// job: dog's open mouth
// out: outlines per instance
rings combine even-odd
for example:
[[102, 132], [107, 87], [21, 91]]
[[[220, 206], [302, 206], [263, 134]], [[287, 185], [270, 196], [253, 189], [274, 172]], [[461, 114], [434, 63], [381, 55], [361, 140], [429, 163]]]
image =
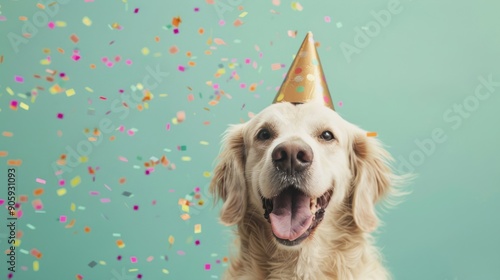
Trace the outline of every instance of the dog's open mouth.
[[311, 234], [323, 219], [326, 207], [328, 206], [333, 191], [331, 189], [318, 198], [312, 198], [308, 196], [294, 186], [290, 186], [285, 189], [277, 196], [271, 199], [262, 198], [263, 206], [265, 212], [264, 216], [271, 224], [272, 230], [275, 237], [278, 242], [284, 245], [291, 246], [299, 244]]

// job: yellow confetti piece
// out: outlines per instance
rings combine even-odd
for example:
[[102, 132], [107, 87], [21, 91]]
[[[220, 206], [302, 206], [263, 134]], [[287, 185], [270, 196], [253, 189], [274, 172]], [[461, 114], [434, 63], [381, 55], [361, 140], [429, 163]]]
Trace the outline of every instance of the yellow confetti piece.
[[187, 212], [189, 212], [189, 206], [187, 205], [182, 205], [181, 209], [182, 207], [182, 211]]
[[33, 260], [33, 271], [38, 271], [39, 269], [39, 263], [36, 259], [34, 262]]
[[7, 87], [6, 90], [9, 94], [13, 96], [14, 94], [13, 90], [9, 87]]
[[200, 233], [202, 232], [201, 225], [202, 224], [195, 224], [194, 229], [194, 233]]
[[208, 178], [209, 177], [211, 176], [211, 173], [207, 171], [205, 171], [204, 173], [203, 171], [203, 176]]
[[81, 177], [79, 176], [74, 177], [71, 181], [71, 183], [70, 181], [72, 187], [75, 187], [80, 184], [81, 180]]
[[73, 212], [77, 211], [76, 210], [76, 204], [75, 203], [71, 203], [70, 210]]
[[376, 137], [378, 135], [377, 132], [368, 132], [366, 133], [367, 137]]
[[72, 87], [71, 89], [66, 90], [66, 94], [68, 97], [71, 96], [75, 95], [75, 91]]
[[141, 51], [143, 55], [147, 55], [151, 52], [150, 51], [147, 47], [143, 47]]
[[162, 269], [162, 272], [165, 274], [169, 274], [169, 271], [166, 269]]
[[187, 156], [184, 156], [180, 158], [182, 159], [180, 160], [185, 161], [191, 161], [191, 157]]
[[55, 23], [57, 27], [65, 27], [67, 26], [66, 22], [62, 21], [56, 21]]
[[83, 16], [82, 23], [87, 26], [91, 26], [92, 24], [92, 22], [89, 17], [85, 16], [84, 18]]
[[209, 142], [205, 141], [200, 141], [199, 143], [202, 145], [209, 145]]
[[81, 156], [79, 159], [79, 161], [83, 163], [88, 161], [88, 157], [85, 156]]
[[51, 63], [51, 61], [47, 59], [42, 59], [41, 61], [40, 59], [40, 64], [43, 65], [50, 65]]
[[57, 191], [57, 195], [60, 196], [62, 196], [66, 194], [67, 192], [68, 191], [64, 188], [59, 188]]
[[85, 91], [86, 90], [89, 92], [93, 93], [94, 92], [92, 88], [88, 87], [85, 87]]
[[292, 9], [298, 11], [302, 11], [303, 9], [302, 5], [298, 2], [292, 2], [291, 5]]
[[172, 245], [173, 245], [175, 240], [174, 236], [170, 235], [168, 239], [169, 244]]
[[21, 108], [25, 110], [29, 110], [29, 105], [25, 104], [27, 103], [21, 102], [20, 105]]
[[249, 12], [243, 12], [238, 16], [241, 18], [245, 17], [248, 13]]

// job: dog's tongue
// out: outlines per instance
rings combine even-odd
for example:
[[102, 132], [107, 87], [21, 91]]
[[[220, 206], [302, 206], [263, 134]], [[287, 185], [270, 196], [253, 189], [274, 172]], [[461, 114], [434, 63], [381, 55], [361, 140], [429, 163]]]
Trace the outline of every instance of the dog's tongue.
[[289, 187], [279, 195], [273, 199], [273, 211], [269, 214], [273, 233], [279, 238], [292, 241], [304, 234], [311, 224], [313, 215], [311, 214], [310, 205], [310, 198], [300, 191], [292, 187]]

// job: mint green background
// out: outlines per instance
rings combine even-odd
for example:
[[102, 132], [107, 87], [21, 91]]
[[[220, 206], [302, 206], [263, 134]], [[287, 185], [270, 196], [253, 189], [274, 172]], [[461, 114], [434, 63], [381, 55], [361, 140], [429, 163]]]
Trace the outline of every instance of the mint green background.
[[[443, 114], [473, 95], [481, 76], [500, 82], [500, 3], [491, 0], [469, 1], [401, 1], [402, 12], [392, 15], [390, 23], [348, 59], [339, 47], [343, 42], [354, 46], [355, 30], [374, 20], [370, 12], [386, 9], [389, 1], [300, 1], [303, 11], [293, 10], [288, 0], [275, 7], [271, 1], [219, 0], [217, 7], [202, 1], [127, 1], [62, 1], [51, 21], [65, 21], [67, 26], [50, 29], [45, 25], [15, 52], [8, 38], [8, 33], [21, 35], [24, 23], [17, 18], [26, 15], [30, 22], [39, 11], [35, 1], [1, 0], [0, 13], [7, 18], [0, 22], [0, 55], [4, 56], [0, 69], [0, 130], [12, 132], [14, 137], [0, 137], [0, 149], [10, 154], [0, 160], [2, 178], [6, 178], [8, 159], [23, 159], [23, 165], [17, 168], [17, 193], [28, 195], [30, 201], [22, 206], [24, 215], [16, 224], [24, 234], [17, 252], [17, 272], [13, 279], [74, 279], [78, 273], [86, 279], [136, 279], [138, 272], [146, 279], [214, 279], [221, 277], [226, 266], [215, 262], [227, 255], [232, 240], [230, 230], [217, 223], [218, 208], [212, 209], [210, 205], [191, 207], [191, 220], [180, 220], [182, 211], [176, 201], [190, 195], [197, 186], [201, 188], [202, 198], [210, 202], [206, 189], [210, 179], [203, 176], [203, 172], [212, 171], [219, 148], [220, 135], [229, 124], [248, 120], [250, 112], [257, 113], [270, 104], [306, 32], [310, 30], [321, 45], [318, 49], [333, 98], [339, 113], [346, 119], [370, 131], [375, 131], [399, 163], [418, 153], [415, 141], [430, 138], [433, 129], [442, 128], [447, 138], [414, 167], [418, 177], [408, 188], [413, 191], [399, 207], [380, 214], [384, 223], [376, 237], [395, 279], [500, 279], [500, 171], [498, 140], [500, 136], [500, 86], [459, 124], [444, 119]], [[133, 137], [118, 131], [106, 134], [103, 141], [92, 149], [87, 161], [63, 173], [68, 193], [57, 197], [58, 179], [52, 166], [59, 156], [86, 139], [84, 129], [98, 127], [102, 118], [109, 118], [115, 128], [121, 125], [138, 130]], [[114, 100], [120, 100], [119, 88], [131, 94], [131, 88], [149, 75], [148, 67], [170, 73], [151, 90], [154, 95], [147, 110], [106, 113]], [[45, 68], [65, 72], [70, 79], [60, 86], [76, 89], [76, 95], [68, 98], [64, 92], [53, 96], [47, 89], [55, 83], [33, 78], [34, 73], [45, 76]], [[177, 166], [174, 171], [159, 165], [151, 175], [145, 175], [143, 162], [165, 154]], [[215, 96], [215, 90], [206, 85], [207, 80], [217, 84], [233, 98], [222, 97], [217, 106], [207, 105]], [[45, 213], [36, 213], [31, 204], [34, 189], [41, 187], [46, 191], [41, 197]], [[19, 252], [36, 248], [43, 253], [38, 273], [33, 271], [33, 256]], [[213, 45], [212, 55], [204, 55], [210, 35], [224, 40], [226, 45]], [[183, 18], [178, 36], [165, 27], [176, 16]], [[22, 96], [37, 86], [45, 87], [34, 103]], [[112, 58], [121, 55], [123, 60], [110, 69], [101, 62], [102, 57]], [[75, 227], [67, 229], [57, 220], [62, 214], [76, 220]], [[11, 100], [22, 101], [30, 106], [29, 110], [8, 108]], [[172, 121], [178, 111], [186, 111], [186, 121], [175, 126]], [[5, 226], [1, 226], [0, 245], [2, 252], [7, 248]], [[50, 48], [52, 63], [47, 66], [39, 64], [46, 57], [43, 48]], [[119, 249], [112, 233], [120, 233], [127, 247]], [[231, 25], [243, 11], [248, 12], [239, 28]], [[87, 171], [88, 166], [99, 167], [94, 182]], [[73, 189], [68, 181], [81, 175], [82, 183]], [[81, 61], [71, 60], [72, 49], [80, 49]], [[3, 259], [0, 263], [0, 279], [7, 278]], [[213, 76], [220, 66], [227, 70], [220, 79]], [[285, 68], [273, 72], [272, 63], [285, 63]], [[89, 28], [81, 23], [86, 15], [94, 22]], [[240, 81], [228, 80], [234, 69], [240, 77]], [[124, 30], [112, 30], [107, 26], [118, 22]], [[202, 224], [202, 233], [194, 234], [194, 224]], [[71, 212], [71, 202], [86, 209]], [[74, 33], [80, 37], [76, 45], [68, 38]], [[172, 55], [167, 51], [175, 44], [180, 52]], [[259, 84], [255, 93], [247, 90], [251, 83]], [[297, 30], [297, 38], [288, 37], [287, 30]], [[246, 57], [257, 63], [257, 68], [245, 63]], [[25, 77], [24, 83], [14, 82], [17, 75]], [[175, 243], [169, 249], [168, 238], [175, 236]], [[35, 183], [36, 178], [46, 179], [46, 185]], [[198, 63], [194, 68], [186, 65], [190, 59]], [[130, 255], [138, 258], [136, 265], [129, 262]], [[151, 50], [146, 56], [140, 52], [145, 46]], [[188, 68], [183, 73], [177, 70], [178, 64]], [[88, 107], [95, 108], [95, 116], [87, 113]], [[189, 93], [194, 93], [195, 101], [186, 100]], [[118, 182], [120, 176], [128, 179], [122, 186]], [[111, 203], [100, 203], [101, 198], [111, 198]], [[92, 232], [84, 233], [83, 226], [91, 226]], [[233, 70], [228, 67], [232, 59], [237, 64]], [[91, 261], [107, 263], [89, 267]], [[122, 196], [123, 191], [134, 193], [132, 197]], [[198, 35], [198, 28], [205, 28], [205, 35]], [[64, 120], [56, 119], [57, 113], [64, 113]], [[132, 66], [125, 65], [124, 59], [132, 59]], [[7, 86], [15, 92], [14, 97], [7, 93]], [[58, 47], [65, 49], [64, 56], [56, 51]], [[239, 83], [247, 83], [247, 89], [240, 89]], [[127, 157], [128, 163], [118, 160], [119, 156]], [[1, 191], [0, 198], [6, 200], [6, 191]], [[88, 68], [91, 63], [97, 64], [95, 71]], [[89, 191], [98, 191], [100, 195], [90, 196]], [[190, 156], [192, 161], [183, 161], [182, 156]], [[2, 221], [6, 219], [7, 211], [2, 210]], [[331, 16], [331, 23], [325, 22], [324, 16]], [[170, 132], [165, 129], [166, 123], [171, 123]], [[205, 270], [205, 264], [211, 264], [211, 270]], [[88, 85], [95, 93], [84, 90]], [[139, 204], [138, 212], [130, 209]], [[116, 141], [107, 140], [114, 134]], [[184, 144], [186, 151], [177, 150]]]

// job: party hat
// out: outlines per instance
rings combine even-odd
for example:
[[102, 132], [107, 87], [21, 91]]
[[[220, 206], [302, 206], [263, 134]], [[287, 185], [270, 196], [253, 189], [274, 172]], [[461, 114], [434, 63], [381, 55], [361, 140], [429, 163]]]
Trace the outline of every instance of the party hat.
[[334, 110], [334, 108], [324, 75], [320, 60], [315, 46], [312, 33], [308, 32], [278, 92], [273, 102], [273, 103], [284, 102], [290, 102], [296, 104], [309, 102], [313, 100], [317, 100]]

